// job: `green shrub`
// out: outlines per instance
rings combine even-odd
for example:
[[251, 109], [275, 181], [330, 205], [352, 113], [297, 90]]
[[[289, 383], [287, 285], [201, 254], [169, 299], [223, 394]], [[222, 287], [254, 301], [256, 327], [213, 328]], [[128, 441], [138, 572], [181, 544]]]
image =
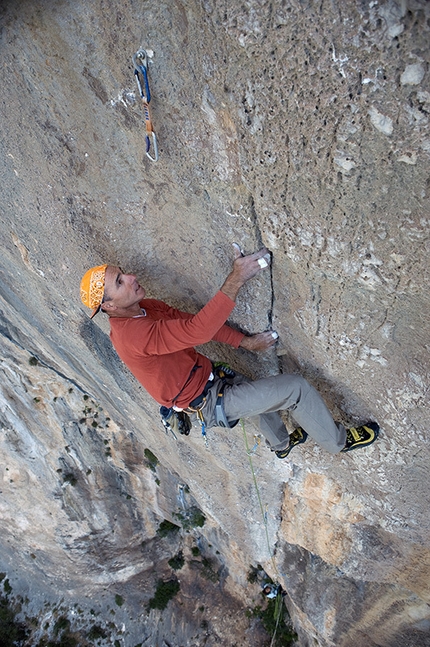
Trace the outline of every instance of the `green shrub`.
[[97, 625], [93, 625], [88, 634], [88, 639], [90, 640], [94, 640], [106, 638], [106, 633], [102, 628], [101, 626]]
[[68, 483], [72, 486], [74, 486], [77, 484], [77, 480], [76, 476], [72, 473], [67, 473], [69, 474], [64, 475], [63, 480], [64, 483]]
[[157, 584], [156, 590], [153, 598], [149, 601], [148, 606], [148, 610], [155, 609], [164, 610], [167, 606], [170, 600], [177, 594], [180, 589], [180, 583], [175, 579], [167, 581], [159, 580]]
[[205, 557], [202, 560], [202, 564], [203, 568], [202, 571], [202, 575], [207, 579], [215, 583], [219, 581], [220, 575], [219, 577], [219, 572], [214, 569], [214, 566], [211, 560]]
[[247, 581], [252, 584], [257, 582], [258, 580], [259, 573], [262, 571], [262, 567], [259, 565], [255, 567], [251, 565], [247, 576]]
[[185, 561], [181, 550], [177, 555], [171, 558], [168, 562], [172, 569], [176, 570], [180, 570], [184, 565]]
[[165, 537], [172, 533], [177, 533], [180, 529], [180, 527], [174, 524], [167, 520], [163, 520], [160, 524], [156, 532], [157, 535], [161, 537]]
[[151, 450], [147, 448], [145, 448], [144, 453], [146, 459], [145, 463], [147, 467], [148, 467], [153, 471], [155, 472], [156, 468], [156, 467], [159, 463], [159, 459], [155, 456]]
[[183, 513], [177, 513], [174, 515], [180, 522], [184, 530], [189, 530], [193, 528], [199, 527], [203, 527], [206, 520], [206, 518], [202, 511], [196, 506], [192, 506], [187, 512]]
[[70, 622], [67, 617], [63, 616], [61, 616], [61, 617], [57, 619], [54, 625], [53, 632], [54, 630], [54, 635], [56, 636], [61, 632], [59, 631], [67, 630], [67, 632], [70, 628]]
[[115, 596], [115, 603], [120, 607], [122, 606], [124, 602], [124, 598], [121, 595], [117, 594]]
[[[251, 615], [260, 619], [265, 629], [272, 637], [275, 633], [275, 639], [273, 642], [274, 647], [288, 647], [294, 643], [297, 639], [297, 635], [292, 627], [289, 614], [282, 599], [279, 597], [267, 600], [267, 606], [264, 610], [259, 606], [255, 607]], [[277, 620], [279, 615], [279, 623]]]
[[2, 596], [0, 598], [0, 645], [3, 647], [14, 647], [15, 645], [20, 644], [27, 638], [28, 631], [24, 625], [15, 620], [15, 613], [9, 605], [8, 599]]

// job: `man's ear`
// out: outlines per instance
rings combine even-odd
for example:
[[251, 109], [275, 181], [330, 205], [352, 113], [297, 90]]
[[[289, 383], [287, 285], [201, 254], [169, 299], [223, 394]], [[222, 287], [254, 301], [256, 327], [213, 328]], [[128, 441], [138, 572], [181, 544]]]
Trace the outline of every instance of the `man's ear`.
[[116, 306], [111, 302], [113, 301], [106, 301], [101, 304], [101, 309], [106, 312], [112, 311], [116, 309]]

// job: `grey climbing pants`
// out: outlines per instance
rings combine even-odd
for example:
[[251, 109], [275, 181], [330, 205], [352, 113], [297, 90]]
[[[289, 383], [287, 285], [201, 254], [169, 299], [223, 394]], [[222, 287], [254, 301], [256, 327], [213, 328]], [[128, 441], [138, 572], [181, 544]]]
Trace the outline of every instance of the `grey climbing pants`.
[[[320, 395], [303, 377], [296, 375], [286, 375], [282, 374], [253, 381], [238, 373], [231, 384], [227, 384], [224, 391], [224, 408], [227, 419], [232, 422], [237, 419], [258, 416], [258, 426], [273, 451], [284, 449], [289, 444], [289, 434], [277, 410], [289, 410], [295, 420], [319, 445], [332, 454], [339, 452], [346, 444], [346, 429], [340, 424], [336, 424]], [[208, 428], [216, 426], [215, 413], [215, 405], [221, 380], [217, 379], [208, 392], [204, 415]]]

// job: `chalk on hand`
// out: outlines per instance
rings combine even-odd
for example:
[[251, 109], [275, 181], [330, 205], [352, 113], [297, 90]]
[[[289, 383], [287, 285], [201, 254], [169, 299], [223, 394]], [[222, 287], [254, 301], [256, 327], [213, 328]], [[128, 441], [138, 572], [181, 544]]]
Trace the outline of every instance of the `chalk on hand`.
[[243, 251], [238, 243], [234, 242], [233, 244], [232, 242], [233, 248], [234, 246], [236, 250], [239, 251], [242, 256], [244, 256], [244, 252]]

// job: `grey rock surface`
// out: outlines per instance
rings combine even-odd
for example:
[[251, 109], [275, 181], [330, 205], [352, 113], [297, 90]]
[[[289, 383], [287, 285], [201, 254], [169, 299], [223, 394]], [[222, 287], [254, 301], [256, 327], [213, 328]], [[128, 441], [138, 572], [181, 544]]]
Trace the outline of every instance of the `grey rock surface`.
[[[429, 61], [430, 5], [423, 0], [355, 2], [293, 0], [154, 2], [127, 0], [4, 1], [0, 10], [2, 77], [0, 165], [2, 254], [0, 260], [1, 358], [0, 404], [1, 536], [0, 566], [17, 594], [28, 598], [28, 613], [39, 614], [46, 603], [70, 609], [78, 603], [88, 624], [94, 610], [106, 621], [113, 607], [111, 635], [125, 645], [264, 644], [264, 638], [243, 611], [262, 602], [257, 587], [246, 581], [250, 566], [259, 564], [288, 591], [287, 604], [302, 647], [430, 646], [429, 447], [429, 274], [430, 106]], [[281, 336], [277, 350], [259, 356], [211, 345], [203, 351], [253, 376], [300, 371], [323, 395], [336, 418], [348, 424], [375, 418], [381, 425], [381, 439], [370, 449], [331, 457], [309, 440], [281, 463], [261, 444], [252, 458], [268, 525], [261, 514], [241, 431], [211, 430], [207, 450], [196, 429], [176, 442], [162, 432], [156, 405], [119, 361], [109, 342], [107, 319], [90, 321], [79, 299], [79, 281], [86, 268], [107, 261], [136, 273], [151, 295], [194, 313], [213, 295], [230, 269], [234, 240], [248, 253], [265, 243], [273, 255], [272, 269], [249, 283], [241, 293], [230, 323], [251, 333], [273, 327]], [[153, 164], [145, 155], [144, 119], [133, 76], [132, 55], [141, 45], [148, 50], [152, 118], [159, 144], [160, 160]], [[158, 579], [172, 572], [166, 562], [181, 546], [189, 560], [181, 578], [181, 592], [164, 613], [144, 611]], [[159, 523], [182, 510], [181, 487], [189, 488], [188, 506], [197, 505], [207, 517], [204, 526], [167, 543], [156, 534]], [[190, 545], [198, 538], [219, 579], [197, 578]], [[156, 475], [145, 465], [145, 448], [160, 459]], [[248, 420], [244, 427], [251, 447], [257, 431]], [[202, 626], [199, 607], [213, 607]], [[115, 608], [115, 594], [124, 596], [125, 605]]]

